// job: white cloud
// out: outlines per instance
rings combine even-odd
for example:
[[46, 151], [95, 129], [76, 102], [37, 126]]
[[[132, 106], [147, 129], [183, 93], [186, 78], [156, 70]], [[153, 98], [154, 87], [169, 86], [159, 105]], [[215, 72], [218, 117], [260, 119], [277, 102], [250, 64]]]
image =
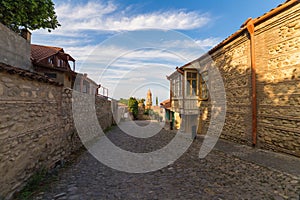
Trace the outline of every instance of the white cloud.
[[94, 24], [99, 27], [97, 28], [104, 29], [113, 31], [134, 30], [149, 28], [166, 29], [186, 30], [193, 29], [201, 27], [206, 24], [209, 20], [208, 16], [200, 14], [196, 12], [188, 12], [181, 10], [174, 10], [176, 11], [158, 12], [144, 14], [128, 17], [124, 16], [120, 18], [108, 18], [100, 24]]
[[221, 38], [206, 38], [208, 39], [201, 40], [197, 40], [195, 41], [197, 45], [201, 46], [199, 47], [210, 48], [216, 45], [221, 42]]
[[[176, 69], [174, 68], [201, 56], [209, 48], [216, 44], [220, 40], [217, 38], [211, 38], [193, 41], [183, 37], [177, 37], [180, 39], [167, 38], [163, 41], [157, 40], [157, 44], [150, 39], [148, 40], [151, 45], [148, 48], [134, 49], [134, 44], [129, 41], [121, 41], [120, 44], [110, 43], [107, 45], [95, 45], [102, 41], [96, 37], [100, 36], [104, 38], [102, 34], [145, 29], [150, 28], [158, 29], [187, 30], [199, 29], [205, 25], [211, 20], [209, 15], [195, 11], [180, 10], [172, 10], [158, 11], [143, 13], [132, 12], [133, 7], [120, 8], [118, 5], [111, 1], [107, 2], [103, 1], [91, 1], [85, 4], [79, 3], [75, 3], [75, 1], [66, 1], [56, 6], [56, 10], [59, 22], [63, 25], [50, 34], [46, 31], [34, 31], [33, 37], [40, 41], [44, 40], [44, 45], [61, 46], [68, 53], [77, 60], [77, 69], [80, 68], [80, 72], [86, 72], [94, 80], [113, 90], [117, 82], [122, 78], [123, 83], [121, 87], [126, 87], [128, 91], [130, 86], [135, 87], [137, 84], [154, 81], [165, 84], [169, 82], [166, 80], [166, 76]], [[104, 77], [100, 78], [102, 73], [104, 73]], [[127, 92], [125, 89], [120, 92]], [[127, 37], [121, 38], [123, 40]]]
[[[73, 2], [69, 1], [61, 4], [57, 4], [56, 11], [58, 19], [62, 26], [55, 30], [54, 30], [52, 34], [57, 35], [65, 35], [76, 36], [76, 33], [82, 31], [91, 30], [105, 32], [111, 32], [128, 31], [144, 29], [148, 28], [163, 29], [188, 30], [199, 28], [207, 24], [210, 20], [209, 14], [193, 11], [188, 11], [180, 9], [178, 10], [174, 10], [160, 11], [130, 15], [128, 9], [132, 9], [128, 7], [122, 10], [117, 5], [110, 1], [107, 3], [103, 1], [101, 2], [89, 2], [85, 4]], [[37, 31], [38, 33], [42, 34], [46, 32]], [[127, 10], [126, 13], [122, 11]]]
[[131, 78], [127, 81], [133, 82], [133, 83], [146, 81], [146, 78], [140, 77], [134, 77], [136, 78]]
[[[156, 60], [157, 61], [173, 63], [183, 63], [189, 61], [190, 57], [185, 56], [190, 54], [187, 52], [183, 52], [167, 51], [164, 49], [140, 49], [134, 50], [125, 48], [118, 46], [108, 45], [110, 46], [95, 46], [89, 45], [87, 46], [76, 47], [76, 46], [72, 47], [64, 48], [66, 52], [72, 55], [76, 60], [85, 61], [89, 63], [93, 63], [103, 67], [109, 64], [119, 67], [129, 68], [133, 68], [133, 63], [138, 62], [142, 65], [148, 64], [142, 61]], [[185, 50], [188, 51], [188, 48]]]
[[64, 3], [56, 7], [56, 12], [59, 18], [63, 20], [77, 21], [78, 20], [83, 21], [94, 18], [101, 17], [104, 15], [114, 12], [117, 8], [112, 2], [109, 2], [105, 4], [103, 4], [95, 2], [89, 2], [86, 4], [79, 4], [75, 5], [70, 2], [66, 3]]

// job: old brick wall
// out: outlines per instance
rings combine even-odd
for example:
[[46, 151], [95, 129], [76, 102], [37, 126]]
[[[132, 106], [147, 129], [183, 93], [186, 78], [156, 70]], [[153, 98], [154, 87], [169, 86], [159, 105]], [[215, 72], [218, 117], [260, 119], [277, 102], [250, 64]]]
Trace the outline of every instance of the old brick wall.
[[[248, 145], [251, 141], [251, 101], [250, 96], [251, 87], [250, 54], [250, 42], [247, 33], [243, 33], [234, 40], [213, 53], [209, 58], [206, 58], [200, 61], [200, 65], [205, 66], [207, 62], [209, 69], [215, 66], [222, 76], [226, 94], [226, 108], [227, 106], [226, 118], [221, 137], [227, 139]], [[202, 132], [206, 134], [211, 118], [211, 99], [208, 101], [202, 101], [200, 107], [202, 115], [201, 117], [202, 123]], [[217, 80], [215, 74], [210, 72], [209, 80], [209, 84], [214, 85]], [[213, 91], [217, 94], [219, 89]]]
[[[257, 145], [258, 147], [300, 156], [300, 3], [288, 8], [284, 11], [255, 26], [255, 49], [257, 88], [257, 110], [258, 114], [257, 119]], [[248, 31], [245, 30], [230, 42], [222, 46], [211, 54], [209, 59], [212, 59], [214, 66], [218, 67], [224, 81], [226, 93], [226, 102], [227, 110], [225, 123], [221, 137], [244, 144], [252, 145], [252, 132], [251, 69], [250, 39]], [[202, 115], [200, 125], [201, 129], [201, 133], [206, 134], [211, 118], [211, 99], [209, 100], [200, 102], [200, 107]], [[205, 56], [200, 62], [202, 66], [209, 62]], [[210, 81], [214, 82], [215, 77], [211, 74]]]
[[[53, 167], [62, 160], [66, 159], [71, 153], [79, 149], [82, 145], [74, 126], [72, 108], [72, 90], [57, 84], [42, 76], [21, 70], [15, 71], [6, 66], [4, 71], [1, 63], [0, 68], [0, 111], [1, 109], [0, 121], [0, 197], [10, 198], [13, 193], [21, 188], [32, 175], [39, 169], [49, 169]], [[103, 98], [99, 99], [97, 98], [96, 102], [97, 112], [97, 116], [101, 125], [105, 129], [112, 125], [113, 121], [111, 110], [111, 101]]]
[[256, 27], [255, 33], [257, 62], [257, 80], [258, 88], [257, 92], [258, 98], [258, 145], [261, 147], [300, 156], [300, 4], [297, 5], [264, 22]]

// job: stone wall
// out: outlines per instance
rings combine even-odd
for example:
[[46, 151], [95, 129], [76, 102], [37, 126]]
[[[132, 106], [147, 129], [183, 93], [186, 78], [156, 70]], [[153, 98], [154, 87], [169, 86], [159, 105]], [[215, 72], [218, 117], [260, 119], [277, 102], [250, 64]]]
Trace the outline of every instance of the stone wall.
[[[279, 14], [268, 19], [255, 26], [255, 42], [257, 90], [257, 110], [258, 114], [257, 121], [257, 146], [262, 148], [271, 149], [275, 151], [291, 154], [300, 157], [300, 14], [300, 3], [288, 8]], [[241, 143], [251, 145], [252, 143], [252, 106], [251, 66], [250, 39], [248, 31], [244, 30], [228, 43], [215, 50], [210, 56], [214, 62], [212, 66], [216, 66], [219, 70], [222, 76], [226, 92], [226, 102], [227, 110], [225, 123], [221, 137], [227, 139]], [[201, 133], [206, 133], [211, 119], [211, 102], [210, 100], [200, 102], [201, 115], [200, 120]], [[204, 67], [206, 57], [202, 57], [201, 63]], [[209, 78], [213, 81], [214, 77]]]
[[300, 14], [300, 4], [297, 5], [264, 22], [257, 26], [255, 32], [257, 63], [257, 80], [258, 88], [257, 92], [258, 98], [258, 144], [260, 147], [274, 150], [300, 156]]
[[113, 106], [113, 101], [109, 101], [107, 98], [103, 97], [96, 97], [95, 103], [96, 109], [97, 118], [100, 126], [103, 129], [101, 130], [106, 130], [114, 124], [115, 124], [115, 122], [114, 117], [118, 118], [116, 117], [118, 116], [112, 116], [114, 115]]
[[[1, 112], [0, 119], [0, 197], [10, 198], [13, 193], [21, 188], [32, 175], [39, 169], [49, 169], [54, 167], [72, 153], [80, 148], [82, 144], [74, 127], [72, 108], [72, 90], [48, 79], [43, 76], [15, 68], [6, 65], [0, 64], [0, 108]], [[106, 99], [96, 99], [97, 115], [101, 125], [105, 129], [112, 125], [113, 121], [112, 115], [110, 111], [111, 107], [111, 102]]]
[[0, 24], [0, 63], [3, 63], [17, 67], [29, 70], [31, 70], [31, 63], [30, 56], [31, 50], [30, 45], [30, 41], [28, 41], [9, 29], [1, 23]]
[[[207, 62], [212, 62], [208, 68], [216, 67], [222, 76], [226, 94], [226, 106], [227, 110], [226, 114], [226, 118], [221, 137], [227, 139], [248, 145], [251, 140], [251, 95], [251, 82], [250, 75], [251, 77], [250, 65], [250, 43], [246, 32], [243, 33], [233, 41], [211, 54]], [[201, 123], [202, 131], [200, 132], [206, 133], [211, 119], [211, 103], [209, 98], [209, 101], [200, 101], [200, 107], [202, 115], [201, 117], [202, 125]], [[210, 84], [214, 84], [216, 81], [216, 76], [210, 71]], [[207, 64], [205, 60], [201, 60], [200, 65], [204, 66]], [[218, 91], [214, 92], [218, 94]]]

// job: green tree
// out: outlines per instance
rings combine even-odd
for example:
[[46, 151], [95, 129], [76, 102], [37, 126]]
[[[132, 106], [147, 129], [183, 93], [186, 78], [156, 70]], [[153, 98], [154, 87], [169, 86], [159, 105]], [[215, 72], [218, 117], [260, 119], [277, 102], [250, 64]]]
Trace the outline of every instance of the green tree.
[[128, 106], [129, 112], [131, 112], [133, 115], [134, 119], [137, 119], [138, 113], [138, 100], [137, 102], [136, 98], [132, 97], [131, 96], [128, 102]]
[[158, 106], [158, 97], [156, 97], [156, 106]]
[[130, 100], [126, 99], [120, 98], [119, 102], [123, 104], [128, 105], [128, 101]]
[[142, 99], [138, 99], [138, 103], [143, 103], [144, 105], [145, 99], [143, 97]]
[[12, 30], [19, 33], [21, 29], [27, 29], [34, 30], [42, 28], [46, 29], [50, 32], [59, 26], [60, 26], [54, 8], [54, 3], [50, 0], [0, 0], [0, 22], [8, 27]]

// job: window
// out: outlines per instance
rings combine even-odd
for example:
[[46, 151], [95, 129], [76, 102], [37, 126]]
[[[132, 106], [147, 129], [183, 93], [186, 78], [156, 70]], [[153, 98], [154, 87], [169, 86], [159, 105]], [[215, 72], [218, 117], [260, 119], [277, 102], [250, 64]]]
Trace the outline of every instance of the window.
[[87, 85], [84, 84], [82, 89], [82, 93], [87, 93], [88, 92], [87, 89]]
[[197, 73], [195, 72], [187, 72], [186, 75], [187, 73], [186, 89], [186, 95], [189, 96], [196, 96], [197, 94], [196, 95], [197, 87]]
[[50, 64], [54, 64], [54, 60], [52, 56], [48, 58], [48, 63]]
[[60, 59], [58, 59], [58, 65], [59, 67], [63, 67], [64, 65], [64, 61]]
[[170, 92], [172, 92], [172, 96], [176, 97], [176, 83], [175, 79], [172, 79], [171, 82], [172, 91]]
[[182, 96], [182, 75], [180, 74], [176, 77], [177, 78], [173, 80], [173, 82], [174, 92], [173, 90], [174, 97], [178, 97]]
[[48, 78], [55, 79], [57, 78], [57, 74], [55, 73], [45, 73], [44, 75], [48, 77]]
[[207, 87], [208, 79], [208, 72], [206, 71], [202, 73], [200, 77], [199, 92], [199, 98], [202, 100], [207, 100], [208, 98], [208, 85]]
[[90, 86], [89, 82], [84, 80], [83, 82], [83, 86], [82, 90], [83, 88], [82, 92], [85, 93], [89, 94], [90, 92]]

